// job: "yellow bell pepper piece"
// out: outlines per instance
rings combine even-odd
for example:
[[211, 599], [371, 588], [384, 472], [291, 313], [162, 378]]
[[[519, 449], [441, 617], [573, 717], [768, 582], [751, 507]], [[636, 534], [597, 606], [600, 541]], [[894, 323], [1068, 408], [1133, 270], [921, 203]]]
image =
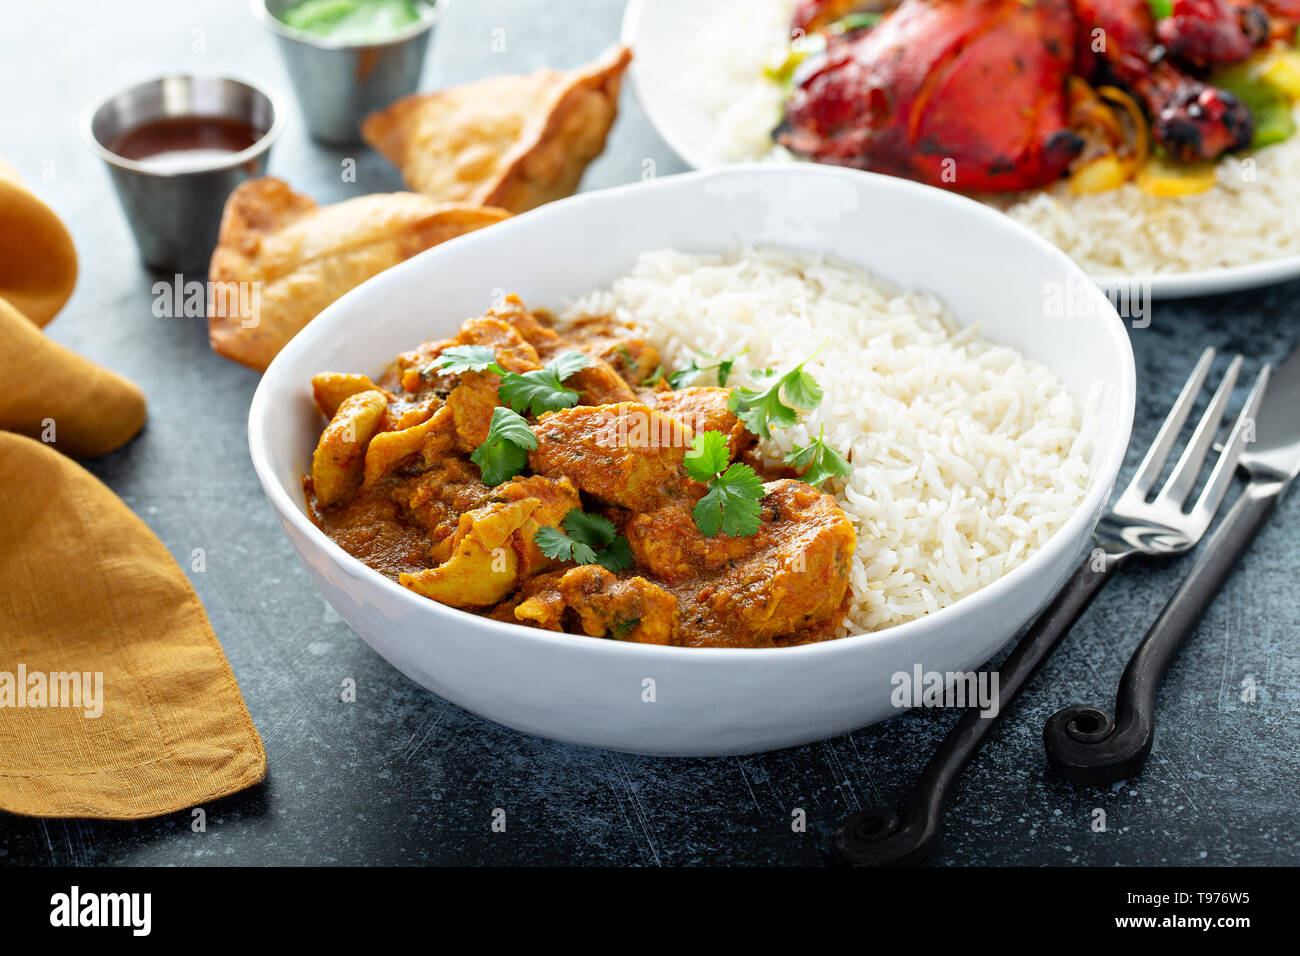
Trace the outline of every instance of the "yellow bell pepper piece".
[[1136, 184], [1146, 194], [1166, 198], [1188, 196], [1205, 192], [1216, 185], [1216, 172], [1214, 163], [1186, 164], [1177, 164], [1158, 159], [1151, 159], [1138, 174]]
[[1300, 99], [1300, 52], [1293, 50], [1276, 50], [1264, 55], [1260, 65], [1259, 76], [1262, 81], [1283, 93], [1293, 100]]
[[1105, 154], [1076, 169], [1069, 177], [1069, 189], [1076, 194], [1091, 194], [1112, 190], [1122, 185], [1128, 179], [1129, 169], [1113, 154]]

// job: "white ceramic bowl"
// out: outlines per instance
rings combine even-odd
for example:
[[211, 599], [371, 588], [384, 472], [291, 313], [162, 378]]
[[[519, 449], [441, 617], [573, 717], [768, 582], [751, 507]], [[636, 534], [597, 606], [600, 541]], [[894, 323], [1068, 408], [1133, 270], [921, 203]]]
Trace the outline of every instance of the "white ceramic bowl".
[[[892, 715], [890, 676], [915, 666], [943, 672], [976, 668], [994, 654], [1051, 598], [1081, 557], [1125, 455], [1134, 407], [1134, 365], [1126, 330], [1104, 296], [1063, 254], [1007, 218], [975, 202], [901, 180], [826, 167], [754, 165], [667, 178], [564, 200], [434, 248], [360, 286], [324, 311], [286, 347], [264, 375], [251, 405], [249, 435], [253, 466], [288, 535], [326, 598], [365, 641], [412, 680], [470, 711], [516, 729], [559, 740], [631, 752], [666, 755], [738, 754], [801, 744], [842, 733]], [[906, 288], [922, 288], [941, 296], [961, 322], [979, 321], [986, 335], [1048, 364], [1081, 402], [1097, 382], [1103, 398], [1092, 485], [1081, 508], [1032, 559], [984, 589], [929, 617], [874, 634], [782, 649], [699, 649], [653, 646], [559, 634], [497, 622], [434, 603], [400, 587], [344, 552], [309, 521], [300, 482], [323, 424], [311, 398], [310, 377], [321, 370], [379, 372], [399, 353], [426, 339], [448, 335], [464, 318], [480, 314], [498, 290], [517, 292], [527, 304], [555, 308], [618, 277], [642, 251], [666, 247], [703, 252], [745, 243], [769, 244], [811, 252], [830, 251]], [[1070, 316], [1049, 318], [1043, 305], [1049, 282], [1076, 295]]]

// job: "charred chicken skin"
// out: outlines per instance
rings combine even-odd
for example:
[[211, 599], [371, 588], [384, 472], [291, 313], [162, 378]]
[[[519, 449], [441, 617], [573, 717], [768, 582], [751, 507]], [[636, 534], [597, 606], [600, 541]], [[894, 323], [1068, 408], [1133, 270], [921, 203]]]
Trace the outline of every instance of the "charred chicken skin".
[[[1156, 24], [1147, 0], [902, 0], [873, 26], [827, 30], [824, 50], [809, 57], [797, 68], [777, 141], [795, 153], [818, 161], [899, 175], [939, 187], [969, 192], [1010, 191], [1042, 187], [1061, 177], [1083, 150], [1085, 140], [1071, 124], [1069, 86], [1073, 77], [1127, 91], [1148, 115], [1152, 140], [1172, 159], [1186, 163], [1211, 161], [1251, 143], [1254, 123], [1250, 109], [1233, 93], [1213, 86], [1202, 77], [1211, 69], [1245, 60], [1272, 38], [1294, 34], [1300, 0], [1173, 0], [1171, 14]], [[882, 9], [883, 4], [832, 0], [802, 0], [795, 9], [795, 31], [817, 31], [849, 13]]]
[[[1180, 162], [1211, 161], [1231, 150], [1248, 146], [1254, 129], [1249, 109], [1233, 94], [1210, 85], [1181, 71], [1164, 53], [1156, 38], [1156, 25], [1146, 0], [1074, 0], [1082, 37], [1099, 40], [1079, 49], [1080, 73], [1116, 82], [1136, 93], [1150, 115], [1153, 140]], [[1246, 58], [1253, 49], [1253, 45], [1239, 46], [1231, 52], [1226, 41], [1213, 51], [1219, 63], [1234, 62], [1226, 57]], [[1189, 44], [1209, 58], [1212, 44], [1196, 39]], [[1201, 21], [1185, 18], [1181, 23], [1184, 30]], [[1168, 39], [1173, 43], [1180, 35], [1167, 30]], [[1175, 22], [1175, 16], [1161, 21], [1162, 26]]]
[[828, 39], [826, 51], [801, 66], [778, 139], [788, 149], [820, 161], [883, 172], [949, 188], [973, 191], [1015, 190], [1045, 185], [1060, 177], [1083, 144], [1067, 127], [1065, 83], [1073, 62], [1076, 30], [1069, 0], [906, 0], [875, 27]]

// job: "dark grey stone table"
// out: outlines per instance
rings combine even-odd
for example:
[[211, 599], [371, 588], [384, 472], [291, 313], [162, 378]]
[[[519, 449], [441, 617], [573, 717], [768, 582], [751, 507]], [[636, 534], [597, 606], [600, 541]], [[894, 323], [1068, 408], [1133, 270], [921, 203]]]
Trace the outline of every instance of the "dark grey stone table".
[[[209, 807], [207, 833], [191, 833], [188, 814], [131, 824], [0, 819], [0, 864], [594, 863], [619, 864], [816, 864], [826, 861], [830, 832], [847, 813], [878, 802], [899, 805], [954, 714], [923, 710], [817, 745], [737, 759], [663, 760], [581, 749], [523, 735], [480, 720], [413, 685], [368, 649], [326, 605], [293, 555], [251, 470], [245, 436], [246, 413], [258, 376], [211, 353], [201, 318], [156, 319], [151, 310], [153, 276], [142, 270], [104, 172], [81, 145], [76, 126], [85, 104], [105, 90], [167, 70], [236, 71], [290, 92], [273, 44], [238, 1], [138, 0], [117, 4], [78, 2], [7, 5], [0, 33], [0, 151], [69, 223], [83, 268], [76, 293], [48, 334], [141, 383], [151, 404], [148, 426], [131, 446], [88, 465], [150, 525], [186, 569], [193, 548], [206, 550], [207, 571], [191, 575], [240, 683], [270, 759], [266, 784]], [[1043, 720], [1058, 707], [1075, 701], [1106, 702], [1130, 649], [1180, 579], [1180, 566], [1132, 569], [1090, 610], [965, 777], [934, 862], [944, 864], [1295, 864], [1300, 724], [1299, 494], [1281, 506], [1169, 675], [1161, 697], [1161, 730], [1143, 776], [1103, 792], [1078, 790], [1048, 774], [1038, 737]], [[597, 53], [618, 37], [622, 3], [617, 0], [456, 0], [435, 39], [423, 88], [546, 65], [572, 66]], [[1201, 347], [1212, 345], [1276, 362], [1300, 336], [1300, 282], [1264, 291], [1156, 306], [1150, 328], [1132, 331], [1140, 380], [1135, 440], [1145, 446]], [[308, 141], [296, 114], [271, 159], [271, 171], [322, 202], [401, 186], [395, 172], [373, 152], [323, 149]], [[587, 190], [633, 181], [652, 157], [661, 176], [683, 169], [626, 93], [610, 146], [585, 179]], [[356, 155], [357, 183], [341, 182], [341, 160]], [[1260, 686], [1256, 703], [1242, 702], [1241, 684], [1250, 677]], [[338, 701], [346, 677], [357, 682], [357, 703]], [[791, 811], [806, 809], [807, 833], [791, 832]], [[492, 811], [507, 809], [507, 832], [492, 832]], [[1106, 811], [1106, 832], [1092, 831], [1095, 808]]]

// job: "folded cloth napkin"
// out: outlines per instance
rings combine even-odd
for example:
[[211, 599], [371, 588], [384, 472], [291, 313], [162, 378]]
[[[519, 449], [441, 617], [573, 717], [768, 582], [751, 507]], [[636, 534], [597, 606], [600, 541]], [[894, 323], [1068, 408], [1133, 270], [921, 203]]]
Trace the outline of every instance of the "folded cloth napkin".
[[13, 177], [0, 175], [0, 292], [34, 311], [27, 313], [0, 297], [0, 430], [0, 484], [0, 810], [33, 816], [135, 819], [186, 809], [257, 783], [265, 777], [265, 753], [227, 662], [191, 585], [158, 539], [108, 488], [57, 450], [84, 457], [102, 454], [128, 442], [144, 424], [145, 400], [136, 385], [48, 340], [39, 329], [64, 303], [75, 279], [76, 255], [63, 256], [61, 272], [37, 262], [15, 270], [3, 257], [27, 235], [58, 257], [66, 231], [44, 204], [21, 197]]
[[45, 325], [60, 309], [72, 292], [77, 277], [77, 258], [70, 235], [57, 215], [24, 187], [13, 169], [0, 159], [0, 295], [39, 326]]
[[125, 819], [153, 816], [194, 806], [256, 784], [265, 775], [265, 752], [198, 597], [163, 545], [118, 497], [85, 470], [38, 441], [0, 431], [0, 683], [0, 809], [25, 815]]
[[74, 457], [96, 457], [122, 446], [139, 432], [145, 420], [146, 404], [141, 390], [127, 379], [80, 356], [52, 340], [1, 296], [0, 301], [0, 429], [20, 433], [43, 441]]

